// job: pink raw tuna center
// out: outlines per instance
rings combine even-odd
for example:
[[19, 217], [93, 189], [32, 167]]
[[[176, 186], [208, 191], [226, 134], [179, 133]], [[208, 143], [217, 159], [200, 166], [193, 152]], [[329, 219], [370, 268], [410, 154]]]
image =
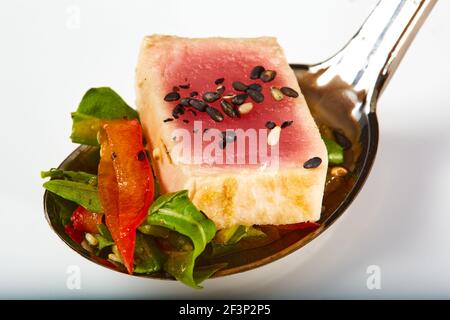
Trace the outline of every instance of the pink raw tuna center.
[[[297, 116], [294, 116], [293, 110], [298, 107], [294, 98], [286, 97], [281, 101], [275, 101], [270, 92], [270, 87], [292, 86], [295, 84], [288, 83], [282, 72], [267, 59], [261, 60], [257, 53], [249, 56], [249, 52], [245, 52], [245, 55], [238, 52], [221, 50], [215, 52], [211, 50], [206, 53], [200, 52], [190, 52], [178, 62], [174, 61], [167, 65], [162, 76], [166, 81], [164, 94], [171, 92], [173, 87], [185, 84], [190, 84], [190, 89], [180, 89], [181, 98], [188, 97], [192, 91], [196, 91], [200, 94], [194, 98], [202, 100], [203, 93], [210, 91], [215, 92], [218, 86], [214, 83], [216, 79], [224, 78], [225, 91], [223, 95], [230, 93], [235, 94], [244, 93], [232, 89], [232, 82], [240, 81], [246, 84], [257, 83], [261, 85], [264, 98], [263, 103], [256, 103], [249, 97], [246, 102], [253, 102], [253, 109], [250, 113], [243, 115], [239, 118], [232, 118], [224, 114], [220, 105], [221, 99], [208, 104], [220, 111], [224, 116], [224, 120], [220, 122], [214, 122], [206, 112], [199, 112], [193, 108], [197, 112], [197, 117], [188, 110], [176, 120], [179, 128], [186, 128], [189, 132], [193, 132], [194, 126], [194, 121], [202, 121], [202, 128], [213, 128], [223, 131], [227, 129], [266, 129], [265, 125], [267, 121], [273, 121], [279, 126], [285, 121], [294, 120], [292, 125], [282, 130], [279, 144], [280, 164], [288, 165], [290, 164], [297, 165], [303, 151], [310, 147], [308, 136]], [[260, 80], [250, 80], [250, 72], [256, 65], [262, 65], [268, 70], [277, 70], [277, 76], [273, 81], [265, 83]], [[173, 109], [180, 101], [166, 103], [168, 108]], [[246, 157], [248, 158], [249, 147], [246, 145]], [[211, 142], [203, 141], [203, 148]], [[189, 120], [187, 124], [182, 122], [183, 118]]]

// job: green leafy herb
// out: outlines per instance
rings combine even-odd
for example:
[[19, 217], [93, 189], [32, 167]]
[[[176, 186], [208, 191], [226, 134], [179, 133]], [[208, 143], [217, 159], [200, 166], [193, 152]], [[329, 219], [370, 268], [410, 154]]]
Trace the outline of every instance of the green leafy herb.
[[160, 226], [144, 224], [137, 229], [144, 234], [159, 238], [165, 239], [174, 249], [184, 251], [189, 251], [193, 250], [192, 241], [187, 237], [179, 233]]
[[231, 227], [219, 230], [216, 234], [214, 239], [214, 243], [226, 245], [234, 244], [238, 242], [243, 238], [256, 237], [264, 237], [267, 235], [260, 230], [250, 226], [236, 225]]
[[41, 171], [41, 178], [47, 178], [63, 180], [67, 180], [71, 181], [80, 182], [95, 186], [97, 185], [97, 176], [93, 174], [88, 173], [79, 171], [78, 172], [74, 171], [70, 171], [52, 168], [48, 171]]
[[199, 284], [194, 278], [194, 266], [196, 258], [203, 252], [206, 246], [212, 239], [216, 233], [216, 229], [214, 223], [201, 213], [190, 201], [186, 189], [178, 192], [166, 194], [158, 198], [153, 204], [149, 210], [149, 214], [146, 220], [146, 224], [154, 225], [164, 227], [177, 232], [188, 237], [192, 241], [193, 247], [193, 251], [181, 252], [171, 252], [165, 265], [165, 270], [175, 277], [178, 280], [194, 288], [199, 288]]
[[101, 125], [103, 120], [124, 119], [122, 118], [133, 119], [138, 118], [137, 112], [129, 106], [115, 91], [108, 87], [101, 87], [99, 88], [91, 88], [86, 92], [81, 101], [76, 112], [72, 113], [72, 119], [73, 121], [71, 139], [75, 143], [98, 146], [97, 133]]
[[197, 284], [200, 284], [205, 280], [209, 278], [213, 275], [218, 271], [224, 268], [229, 264], [226, 263], [219, 263], [221, 264], [216, 264], [207, 266], [203, 266], [195, 268], [194, 273], [194, 279]]
[[160, 250], [153, 239], [149, 236], [143, 234], [138, 231], [136, 235], [135, 254], [135, 266], [134, 273], [151, 273], [159, 271], [162, 267], [166, 259], [166, 257]]
[[99, 252], [105, 248], [114, 245], [114, 242], [110, 233], [106, 226], [104, 224], [100, 224], [96, 226], [98, 227], [99, 233], [94, 235], [95, 237], [98, 241], [98, 252]]
[[55, 194], [51, 193], [50, 194], [51, 198], [52, 197], [57, 208], [57, 213], [58, 211], [60, 221], [62, 226], [66, 226], [67, 224], [71, 224], [71, 220], [70, 219], [74, 211], [77, 207], [77, 205], [71, 201], [69, 201]]
[[99, 213], [103, 211], [100, 201], [98, 192], [97, 187], [84, 183], [72, 181], [64, 180], [51, 180], [44, 183], [43, 187], [49, 191], [63, 198], [74, 202], [82, 206], [90, 211]]
[[228, 245], [220, 244], [212, 242], [210, 245], [211, 249], [208, 253], [210, 257], [218, 257], [242, 250], [242, 246], [238, 243], [230, 244]]
[[193, 246], [192, 242], [189, 237], [183, 235], [177, 232], [171, 232], [169, 235], [168, 239], [167, 239], [170, 245], [177, 250], [182, 251], [191, 251], [193, 250]]
[[328, 159], [329, 163], [334, 164], [342, 164], [344, 161], [344, 155], [343, 148], [338, 143], [333, 140], [329, 139], [325, 137], [322, 137], [323, 140], [326, 146], [328, 154]]
[[155, 225], [143, 224], [137, 229], [142, 233], [156, 237], [167, 239], [169, 236], [171, 232], [169, 229]]

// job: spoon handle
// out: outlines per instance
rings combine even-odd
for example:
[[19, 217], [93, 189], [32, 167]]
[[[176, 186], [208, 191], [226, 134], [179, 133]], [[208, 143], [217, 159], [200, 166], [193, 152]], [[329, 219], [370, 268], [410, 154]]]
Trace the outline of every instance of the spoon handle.
[[437, 0], [380, 0], [357, 33], [343, 49], [328, 61], [331, 70], [330, 74], [338, 74], [347, 83], [353, 86], [356, 91], [364, 90], [367, 94], [366, 96], [376, 100], [391, 77], [408, 48], [414, 37], [430, 12]]

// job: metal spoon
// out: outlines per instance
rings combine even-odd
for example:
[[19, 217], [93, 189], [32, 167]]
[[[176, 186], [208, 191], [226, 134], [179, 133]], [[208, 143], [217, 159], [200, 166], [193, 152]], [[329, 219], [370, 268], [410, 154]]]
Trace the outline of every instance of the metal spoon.
[[410, 44], [427, 17], [437, 0], [380, 0], [360, 29], [344, 48], [332, 57], [321, 63], [313, 65], [291, 65], [297, 75], [302, 90], [316, 121], [330, 127], [339, 129], [354, 143], [350, 155], [354, 157], [354, 166], [353, 170], [356, 180], [351, 190], [338, 206], [322, 224], [325, 229], [341, 215], [354, 199], [362, 187], [370, 171], [376, 154], [378, 142], [378, 123], [376, 115], [376, 108], [378, 99], [394, 73]]
[[[378, 139], [378, 124], [375, 110], [378, 98], [393, 74], [415, 35], [437, 0], [381, 0], [376, 6], [357, 33], [342, 50], [326, 61], [313, 65], [305, 65], [295, 64], [291, 65], [297, 75], [301, 87], [316, 122], [338, 130], [353, 143], [346, 153], [350, 168], [354, 175], [354, 183], [338, 200], [336, 205], [327, 208], [322, 216], [320, 228], [311, 233], [293, 232], [282, 235], [278, 240], [259, 248], [248, 249], [244, 252], [228, 255], [222, 259], [228, 263], [227, 268], [217, 272], [215, 276], [221, 276], [240, 272], [258, 267], [282, 257], [300, 248], [323, 232], [341, 215], [354, 199], [362, 187], [371, 169], [377, 149]], [[65, 232], [61, 222], [62, 211], [71, 212], [70, 204], [59, 201], [46, 192], [44, 196], [44, 206], [48, 222], [61, 239], [77, 252], [95, 263], [123, 272], [124, 269], [92, 254], [71, 240]], [[98, 160], [98, 148], [81, 146], [59, 166], [63, 169], [96, 172]], [[170, 279], [169, 274], [151, 274], [144, 277]]]

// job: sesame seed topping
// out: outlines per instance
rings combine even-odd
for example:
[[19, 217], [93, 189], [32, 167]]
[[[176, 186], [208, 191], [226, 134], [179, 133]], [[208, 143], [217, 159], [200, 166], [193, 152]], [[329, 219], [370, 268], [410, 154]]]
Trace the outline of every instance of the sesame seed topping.
[[219, 78], [215, 80], [215, 84], [218, 85], [223, 83], [224, 82], [224, 78]]
[[288, 127], [292, 125], [293, 121], [294, 120], [288, 120], [290, 121], [285, 121], [281, 124], [281, 128], [283, 129]]
[[306, 169], [310, 169], [318, 167], [322, 163], [322, 159], [319, 157], [313, 157], [304, 163], [303, 166]]

